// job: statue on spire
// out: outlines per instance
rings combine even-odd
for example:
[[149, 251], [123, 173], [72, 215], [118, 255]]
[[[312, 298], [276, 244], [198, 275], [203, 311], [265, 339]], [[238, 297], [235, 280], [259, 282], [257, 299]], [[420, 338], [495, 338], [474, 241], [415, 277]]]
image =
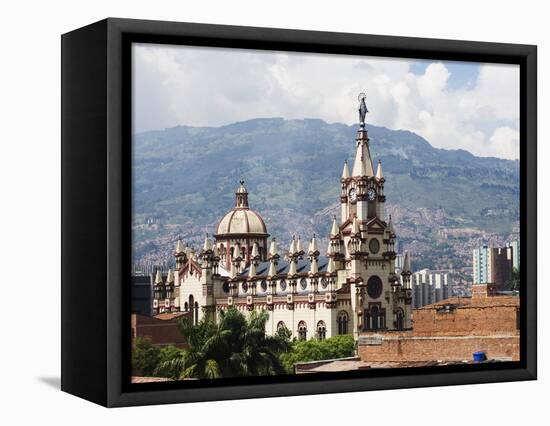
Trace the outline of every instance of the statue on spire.
[[358, 99], [360, 103], [359, 106], [358, 110], [359, 114], [359, 119], [360, 127], [364, 128], [365, 124], [365, 120], [366, 114], [368, 111], [365, 101], [366, 97], [366, 93], [362, 92], [358, 95]]

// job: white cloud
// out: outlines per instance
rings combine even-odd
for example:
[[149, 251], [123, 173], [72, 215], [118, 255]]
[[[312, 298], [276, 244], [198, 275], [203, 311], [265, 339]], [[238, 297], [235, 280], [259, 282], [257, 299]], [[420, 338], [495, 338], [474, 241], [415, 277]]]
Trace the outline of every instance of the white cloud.
[[412, 62], [408, 60], [329, 55], [170, 46], [136, 45], [134, 49], [135, 131], [175, 126], [179, 124], [215, 126], [257, 117], [320, 118], [329, 122], [344, 122], [350, 124], [357, 120], [356, 97], [359, 92], [367, 91], [368, 122], [396, 129], [406, 129], [420, 134], [436, 147], [451, 149], [463, 148], [477, 155], [519, 158], [519, 67], [482, 63], [476, 82], [451, 89], [448, 84], [453, 75], [443, 61], [429, 64], [421, 76], [411, 72]]

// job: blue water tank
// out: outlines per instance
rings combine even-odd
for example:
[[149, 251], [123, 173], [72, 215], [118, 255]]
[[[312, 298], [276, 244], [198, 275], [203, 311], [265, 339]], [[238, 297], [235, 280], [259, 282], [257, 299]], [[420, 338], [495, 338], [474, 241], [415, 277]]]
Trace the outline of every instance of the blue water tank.
[[478, 362], [487, 360], [487, 358], [485, 352], [481, 351], [478, 351], [473, 353], [473, 358], [474, 362]]

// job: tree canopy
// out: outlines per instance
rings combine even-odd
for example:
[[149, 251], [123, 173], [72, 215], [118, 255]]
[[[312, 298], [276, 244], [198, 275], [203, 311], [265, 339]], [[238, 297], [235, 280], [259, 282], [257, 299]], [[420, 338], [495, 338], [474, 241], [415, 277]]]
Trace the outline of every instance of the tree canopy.
[[269, 336], [265, 332], [265, 325], [269, 317], [268, 312], [251, 312], [247, 318], [233, 307], [226, 311], [222, 311], [217, 323], [206, 317], [194, 324], [187, 318], [182, 318], [179, 323], [180, 331], [187, 340], [188, 348], [182, 352], [180, 356], [160, 363], [157, 369], [156, 374], [177, 379], [189, 378], [212, 379], [223, 377], [258, 376], [263, 375], [284, 374], [286, 371], [280, 360], [280, 355], [290, 349], [290, 340], [281, 334]]

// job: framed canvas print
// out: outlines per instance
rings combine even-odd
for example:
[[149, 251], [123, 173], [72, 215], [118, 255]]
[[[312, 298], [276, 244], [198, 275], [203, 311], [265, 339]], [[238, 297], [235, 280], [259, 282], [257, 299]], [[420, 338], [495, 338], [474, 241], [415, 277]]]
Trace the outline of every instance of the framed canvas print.
[[62, 390], [107, 406], [121, 406], [536, 379], [536, 46], [118, 19], [107, 19], [62, 36]]

